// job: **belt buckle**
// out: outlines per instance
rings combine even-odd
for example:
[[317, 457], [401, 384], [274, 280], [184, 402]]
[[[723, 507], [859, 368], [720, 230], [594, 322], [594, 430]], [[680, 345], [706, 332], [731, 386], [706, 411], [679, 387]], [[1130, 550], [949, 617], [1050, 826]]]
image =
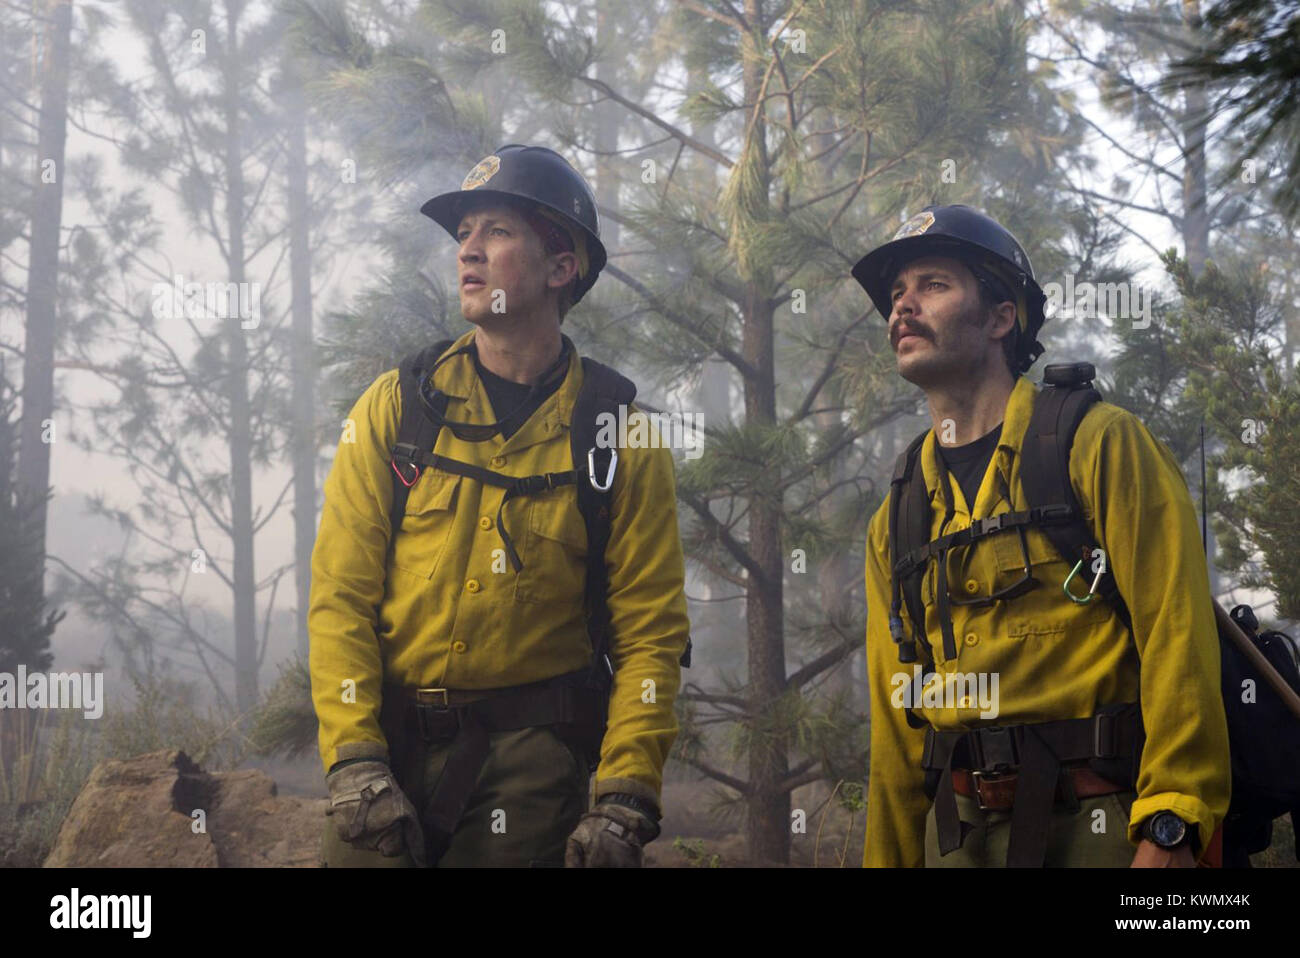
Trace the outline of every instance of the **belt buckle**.
[[981, 780], [989, 775], [994, 774], [1000, 777], [1003, 773], [991, 773], [976, 769], [971, 772], [973, 784], [974, 797], [980, 811], [990, 811], [992, 809], [984, 803], [981, 787]]
[[[429, 712], [446, 713], [452, 711], [449, 706], [448, 692], [447, 688], [417, 688], [415, 692], [416, 697], [415, 708], [419, 730], [423, 739], [427, 742], [434, 740], [435, 736], [429, 722]], [[457, 722], [459, 725], [459, 717], [457, 713]]]
[[[416, 688], [416, 703], [420, 706], [445, 709], [449, 708], [448, 690], [444, 688], [429, 688]], [[437, 705], [436, 698], [441, 695], [441, 705]]]

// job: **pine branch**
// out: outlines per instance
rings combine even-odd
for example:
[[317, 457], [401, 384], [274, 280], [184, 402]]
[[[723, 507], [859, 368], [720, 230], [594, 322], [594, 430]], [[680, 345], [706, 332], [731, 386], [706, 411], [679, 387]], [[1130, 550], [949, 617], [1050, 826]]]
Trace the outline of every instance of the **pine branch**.
[[635, 291], [665, 319], [692, 335], [697, 341], [713, 349], [722, 358], [731, 364], [746, 379], [756, 378], [758, 374], [752, 365], [739, 353], [719, 342], [708, 342], [700, 336], [695, 324], [686, 317], [670, 307], [647, 287], [618, 267], [608, 264], [603, 270]]
[[683, 756], [680, 760], [699, 771], [707, 777], [719, 782], [736, 791], [741, 795], [747, 797], [751, 794], [752, 788], [750, 784], [712, 767], [696, 759]]

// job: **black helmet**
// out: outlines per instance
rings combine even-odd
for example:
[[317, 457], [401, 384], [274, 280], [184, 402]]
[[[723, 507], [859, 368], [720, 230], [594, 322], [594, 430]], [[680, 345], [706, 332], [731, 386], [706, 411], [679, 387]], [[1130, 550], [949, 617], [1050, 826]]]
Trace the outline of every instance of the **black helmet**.
[[1044, 350], [1036, 338], [1045, 318], [1046, 296], [1036, 280], [1028, 255], [1013, 235], [993, 219], [966, 205], [931, 205], [905, 222], [888, 242], [862, 257], [853, 268], [852, 275], [867, 292], [880, 315], [887, 321], [892, 312], [891, 286], [898, 272], [907, 262], [925, 256], [949, 256], [961, 260], [972, 269], [978, 279], [1016, 303], [1020, 332], [1018, 354], [1022, 371], [1027, 369]]
[[575, 284], [573, 302], [577, 302], [593, 284], [606, 262], [606, 251], [599, 238], [599, 223], [594, 194], [585, 180], [563, 157], [549, 148], [509, 144], [499, 148], [472, 168], [463, 181], [460, 190], [435, 196], [421, 207], [421, 212], [433, 219], [455, 238], [467, 197], [491, 197], [506, 201], [523, 199], [547, 208], [559, 215], [585, 237], [588, 268]]

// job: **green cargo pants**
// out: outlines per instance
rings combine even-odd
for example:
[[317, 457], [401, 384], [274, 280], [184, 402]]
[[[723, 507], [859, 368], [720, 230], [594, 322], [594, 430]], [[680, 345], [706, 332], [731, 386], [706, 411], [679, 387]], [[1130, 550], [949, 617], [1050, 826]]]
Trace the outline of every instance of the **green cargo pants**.
[[[589, 773], [574, 751], [548, 726], [490, 733], [490, 750], [464, 814], [439, 867], [563, 867], [565, 842], [587, 809]], [[450, 743], [427, 744], [414, 734], [396, 742], [390, 735], [394, 776], [425, 822], [428, 805], [451, 747]], [[415, 867], [410, 855], [386, 857], [377, 851], [360, 850], [339, 838], [333, 819], [326, 816], [321, 855], [325, 867]]]
[[[1044, 863], [1045, 867], [1129, 867], [1138, 849], [1126, 838], [1130, 811], [1136, 792], [1129, 791], [1081, 799], [1078, 811], [1071, 813], [1065, 805], [1054, 806]], [[956, 793], [959, 818], [973, 826], [961, 848], [940, 856], [933, 804], [926, 818], [925, 867], [1005, 867], [1010, 834], [1011, 810], [981, 811], [975, 799]]]

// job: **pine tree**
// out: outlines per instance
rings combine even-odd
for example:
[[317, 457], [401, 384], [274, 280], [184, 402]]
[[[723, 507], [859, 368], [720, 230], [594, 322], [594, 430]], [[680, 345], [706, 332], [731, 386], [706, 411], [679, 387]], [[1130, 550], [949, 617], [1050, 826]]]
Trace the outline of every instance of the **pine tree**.
[[1266, 261], [1248, 248], [1221, 252], [1219, 262], [1210, 260], [1200, 277], [1193, 274], [1187, 262], [1170, 251], [1163, 260], [1179, 296], [1161, 315], [1157, 337], [1123, 332], [1119, 379], [1125, 393], [1146, 395], [1163, 412], [1149, 420], [1153, 430], [1165, 437], [1177, 455], [1192, 455], [1201, 421], [1219, 449], [1209, 457], [1207, 491], [1214, 529], [1222, 543], [1222, 563], [1244, 587], [1271, 591], [1276, 598], [1276, 614], [1283, 619], [1300, 619], [1300, 445], [1300, 388], [1279, 344], [1285, 315]]
[[1279, 193], [1279, 209], [1294, 222], [1300, 215], [1300, 75], [1300, 14], [1294, 3], [1275, 0], [1219, 0], [1206, 10], [1201, 22], [1207, 38], [1201, 49], [1175, 63], [1171, 79], [1177, 84], [1197, 82], [1231, 90], [1230, 125], [1241, 130], [1247, 139], [1246, 158], [1264, 158], [1273, 154], [1284, 167]]
[[3, 360], [0, 356], [0, 672], [13, 672], [20, 663], [30, 670], [46, 670], [51, 664], [50, 639], [58, 623], [66, 615], [64, 611], [46, 611], [42, 583], [44, 566], [37, 520], [43, 512], [34, 501], [18, 496], [15, 481], [16, 452], [18, 433], [14, 410], [17, 402], [4, 374]]
[[[470, 163], [502, 142], [541, 142], [557, 148], [597, 183], [601, 218], [617, 226], [619, 245], [599, 283], [564, 323], [582, 349], [634, 375], [643, 408], [679, 408], [709, 378], [740, 400], [706, 426], [705, 455], [678, 468], [683, 534], [693, 576], [744, 613], [696, 645], [702, 669], [688, 673], [678, 759], [724, 787], [743, 812], [750, 860], [785, 862], [790, 856], [792, 791], [830, 777], [862, 780], [865, 702], [838, 673], [862, 647], [861, 573], [865, 523], [885, 492], [881, 479], [904, 431], [884, 428], [917, 412], [917, 394], [898, 379], [881, 321], [847, 272], [858, 256], [889, 237], [902, 216], [932, 202], [970, 202], [1015, 228], [1042, 269], [1067, 258], [1060, 226], [1069, 213], [1052, 187], [1055, 157], [1068, 151], [1075, 133], [1026, 54], [1029, 25], [1013, 2], [979, 10], [944, 0], [907, 5], [858, 1], [598, 5], [501, 0], [473, 5], [430, 2], [408, 19], [385, 23], [385, 43], [357, 65], [358, 42], [336, 41], [340, 67], [317, 85], [350, 116], [394, 137], [366, 136], [367, 147], [388, 157], [381, 169], [444, 182], [468, 167], [449, 163], [459, 145], [479, 139]], [[447, 303], [428, 276], [429, 229], [394, 245], [392, 273], [371, 301], [388, 328], [360, 341], [388, 346], [401, 323], [448, 323]], [[364, 355], [369, 378], [396, 360]], [[736, 661], [739, 676], [708, 665]]]

